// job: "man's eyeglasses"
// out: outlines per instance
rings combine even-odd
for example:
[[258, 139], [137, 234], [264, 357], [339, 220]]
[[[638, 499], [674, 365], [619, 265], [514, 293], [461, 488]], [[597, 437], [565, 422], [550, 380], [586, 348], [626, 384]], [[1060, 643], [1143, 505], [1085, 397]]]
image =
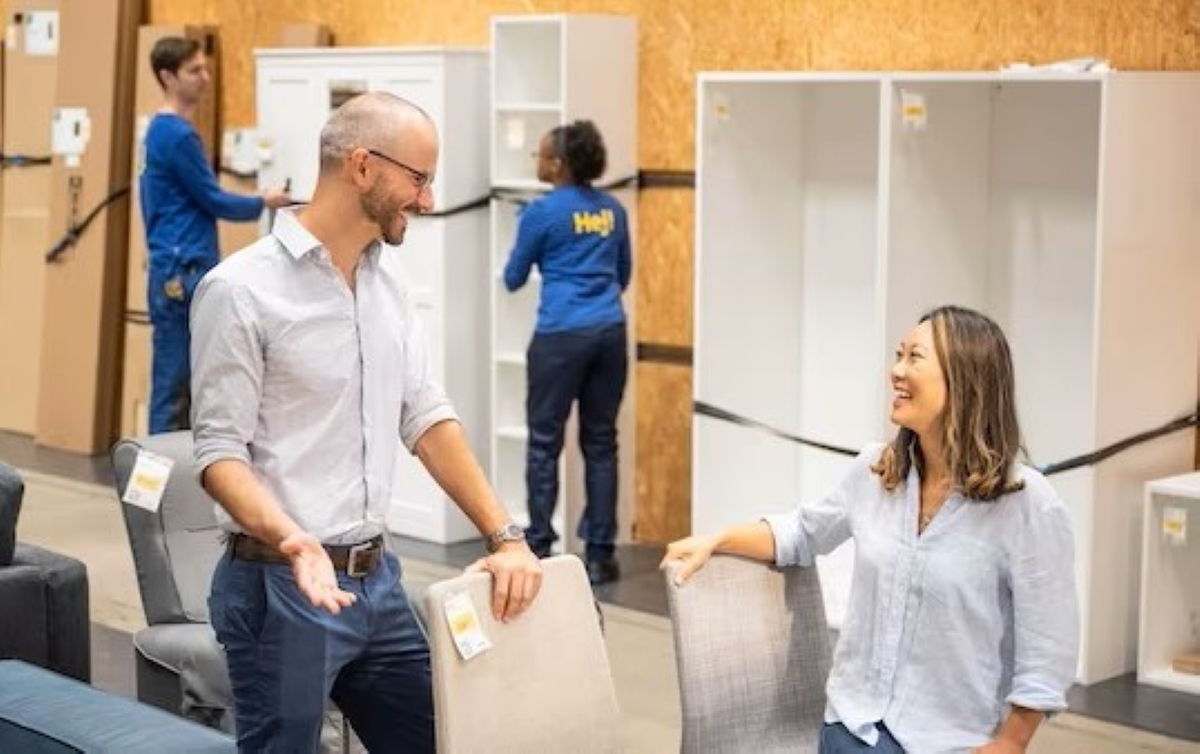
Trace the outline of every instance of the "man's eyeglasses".
[[413, 179], [416, 185], [420, 189], [429, 188], [434, 180], [434, 176], [430, 174], [416, 169], [377, 150], [369, 148], [365, 150], [371, 155], [387, 162], [407, 172]]

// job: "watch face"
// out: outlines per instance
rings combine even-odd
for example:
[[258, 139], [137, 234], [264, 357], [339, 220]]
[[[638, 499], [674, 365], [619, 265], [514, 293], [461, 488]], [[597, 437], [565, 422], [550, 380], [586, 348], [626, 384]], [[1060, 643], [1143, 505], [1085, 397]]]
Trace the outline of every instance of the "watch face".
[[499, 532], [499, 538], [503, 541], [516, 541], [524, 539], [525, 533], [521, 526], [515, 523], [509, 523]]

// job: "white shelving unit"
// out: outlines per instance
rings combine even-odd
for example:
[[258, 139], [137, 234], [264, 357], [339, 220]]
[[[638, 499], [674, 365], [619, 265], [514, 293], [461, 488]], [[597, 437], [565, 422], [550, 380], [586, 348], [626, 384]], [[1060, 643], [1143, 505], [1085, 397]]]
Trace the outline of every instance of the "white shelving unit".
[[[1200, 471], [1150, 482], [1145, 486], [1138, 665], [1138, 682], [1200, 695], [1200, 675], [1179, 672], [1172, 668], [1172, 659], [1186, 652], [1200, 653], [1200, 592], [1196, 580], [1200, 572]], [[1186, 522], [1182, 535], [1167, 534], [1166, 515], [1168, 511], [1182, 511]]]
[[[488, 134], [477, 126], [488, 118], [488, 58], [486, 50], [433, 48], [289, 48], [256, 50], [259, 136], [272, 155], [260, 174], [260, 185], [278, 187], [290, 179], [294, 197], [309, 198], [317, 180], [319, 132], [331, 109], [357, 92], [388, 91], [422, 106], [438, 126], [441, 144], [434, 190], [435, 213], [467, 204], [488, 195]], [[409, 283], [430, 346], [433, 374], [445, 387], [462, 419], [467, 437], [487, 470], [491, 415], [488, 409], [488, 310], [479, 303], [488, 299], [488, 212], [477, 210], [444, 216], [411, 217], [403, 246], [384, 250], [384, 263]], [[480, 535], [409, 451], [400, 445], [388, 527], [397, 533], [444, 544], [476, 537]]]
[[[637, 78], [637, 20], [619, 16], [558, 14], [492, 17], [492, 54], [491, 175], [493, 189], [531, 196], [551, 188], [536, 179], [534, 156], [542, 136], [553, 127], [580, 119], [593, 120], [606, 140], [608, 167], [597, 186], [636, 174]], [[491, 393], [492, 417], [491, 458], [494, 484], [502, 501], [522, 524], [528, 523], [525, 465], [527, 438], [526, 412], [526, 349], [533, 333], [540, 290], [536, 269], [525, 287], [513, 294], [505, 291], [502, 272], [516, 237], [518, 205], [511, 201], [493, 200], [491, 216]], [[561, 550], [576, 551], [575, 528], [584, 505], [582, 459], [577, 448], [577, 428], [571, 419], [560, 467], [560, 498], [554, 521]], [[618, 512], [620, 541], [628, 541], [634, 494], [634, 372], [632, 359], [618, 426], [620, 481]], [[625, 190], [616, 194], [628, 212], [632, 231], [636, 215], [635, 195]], [[625, 297], [632, 355], [635, 327], [632, 287]]]
[[[1041, 465], [1090, 451], [1195, 410], [1200, 300], [1190, 282], [1200, 279], [1200, 217], [1193, 204], [1200, 190], [1196, 141], [1185, 124], [1200, 116], [1200, 75], [1123, 73], [1069, 75], [965, 73], [701, 73], [698, 84], [698, 180], [694, 398], [814, 439], [854, 449], [895, 435], [887, 416], [889, 354], [924, 311], [952, 302], [983, 310], [1002, 324], [1014, 350], [1020, 415], [1031, 460]], [[1193, 433], [1180, 432], [1088, 467], [1051, 477], [1072, 517], [1083, 622], [1081, 679], [1091, 683], [1133, 669], [1136, 647], [1141, 483], [1191, 468]], [[696, 417], [693, 438], [693, 528], [700, 532], [816, 498], [834, 486], [849, 462], [845, 457], [789, 443], [706, 417]], [[848, 546], [820, 563], [831, 621], [841, 622], [853, 564]]]

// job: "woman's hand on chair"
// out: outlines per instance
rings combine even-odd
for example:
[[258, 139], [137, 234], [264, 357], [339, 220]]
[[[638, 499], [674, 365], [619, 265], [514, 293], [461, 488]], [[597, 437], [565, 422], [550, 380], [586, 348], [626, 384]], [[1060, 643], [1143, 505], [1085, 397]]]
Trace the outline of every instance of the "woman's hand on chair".
[[674, 578], [676, 586], [683, 584], [693, 574], [706, 564], [716, 549], [719, 539], [715, 536], [705, 536], [697, 535], [678, 540], [669, 544], [665, 555], [660, 564], [660, 569], [666, 569], [675, 562], [680, 564]]

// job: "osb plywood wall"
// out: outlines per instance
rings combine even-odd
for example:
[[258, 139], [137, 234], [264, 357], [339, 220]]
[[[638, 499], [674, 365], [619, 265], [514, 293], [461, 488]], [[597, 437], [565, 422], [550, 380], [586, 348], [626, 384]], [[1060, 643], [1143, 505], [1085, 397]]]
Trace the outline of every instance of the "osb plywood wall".
[[[253, 124], [253, 47], [273, 45], [281, 24], [320, 23], [331, 27], [337, 45], [487, 45], [490, 15], [557, 12], [631, 14], [640, 18], [640, 166], [644, 169], [691, 170], [694, 166], [694, 75], [702, 70], [837, 69], [992, 69], [1007, 61], [1043, 62], [1086, 55], [1103, 56], [1121, 69], [1193, 69], [1200, 63], [1200, 0], [846, 0], [510, 0], [445, 0], [399, 3], [392, 0], [147, 0], [149, 20], [155, 23], [209, 23], [222, 28], [225, 123], [230, 126]], [[636, 537], [648, 541], [664, 541], [689, 531], [691, 376], [688, 367], [644, 362], [637, 369], [638, 447]], [[640, 342], [688, 347], [691, 343], [692, 197], [687, 189], [643, 191], [639, 203], [637, 335]]]

